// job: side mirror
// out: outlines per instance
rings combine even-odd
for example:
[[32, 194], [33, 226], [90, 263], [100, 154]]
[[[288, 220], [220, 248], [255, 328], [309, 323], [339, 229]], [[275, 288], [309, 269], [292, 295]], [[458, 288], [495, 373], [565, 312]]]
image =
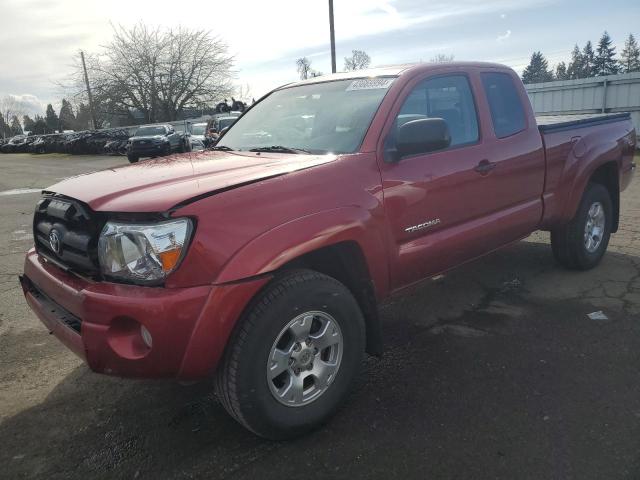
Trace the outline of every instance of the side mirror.
[[396, 147], [398, 154], [398, 158], [417, 154], [426, 153], [443, 149], [448, 147], [452, 141], [447, 123], [441, 118], [415, 119], [404, 124], [398, 129]]

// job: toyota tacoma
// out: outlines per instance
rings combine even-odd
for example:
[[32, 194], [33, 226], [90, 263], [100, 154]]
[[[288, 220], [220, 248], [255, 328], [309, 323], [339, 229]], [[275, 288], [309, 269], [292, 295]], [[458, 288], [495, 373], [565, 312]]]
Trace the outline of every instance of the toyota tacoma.
[[631, 182], [636, 135], [628, 114], [536, 118], [518, 75], [506, 66], [481, 63], [454, 63], [391, 67], [331, 75], [286, 85], [267, 94], [241, 117], [211, 151], [181, 154], [68, 179], [43, 190], [32, 220], [35, 246], [27, 253], [21, 282], [26, 300], [47, 328], [96, 372], [125, 377], [169, 377], [184, 381], [211, 378], [221, 403], [237, 421], [260, 436], [279, 440], [299, 435], [327, 421], [343, 401], [360, 370], [364, 353], [382, 355], [383, 343], [377, 309], [379, 302], [407, 287], [521, 239], [538, 230], [550, 231], [553, 256], [565, 267], [584, 271], [598, 265], [620, 219], [620, 193]]

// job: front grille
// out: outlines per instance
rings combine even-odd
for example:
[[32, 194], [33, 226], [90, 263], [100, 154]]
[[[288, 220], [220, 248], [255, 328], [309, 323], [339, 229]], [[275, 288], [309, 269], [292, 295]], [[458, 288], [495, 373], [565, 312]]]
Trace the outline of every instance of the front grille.
[[134, 142], [133, 140], [133, 145], [136, 146], [149, 147], [153, 146], [158, 145], [151, 140], [135, 140]]
[[91, 211], [89, 207], [75, 200], [60, 196], [52, 195], [45, 195], [36, 206], [33, 225], [35, 245], [39, 254], [47, 258], [65, 269], [89, 276], [97, 276], [99, 272], [97, 253], [97, 244], [100, 232], [105, 222], [101, 215]]

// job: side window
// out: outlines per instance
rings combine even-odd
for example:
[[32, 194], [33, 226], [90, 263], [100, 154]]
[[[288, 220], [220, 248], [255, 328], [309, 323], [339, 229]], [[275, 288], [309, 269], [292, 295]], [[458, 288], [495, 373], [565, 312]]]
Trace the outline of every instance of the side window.
[[481, 76], [484, 89], [489, 105], [495, 134], [499, 138], [505, 138], [521, 131], [525, 129], [526, 121], [525, 115], [521, 99], [510, 75], [503, 73], [483, 73]]
[[452, 141], [451, 146], [476, 142], [479, 138], [477, 116], [471, 89], [467, 77], [460, 75], [429, 79], [422, 82], [411, 92], [405, 101], [396, 119], [396, 129], [410, 121], [422, 118], [443, 118], [448, 125]]

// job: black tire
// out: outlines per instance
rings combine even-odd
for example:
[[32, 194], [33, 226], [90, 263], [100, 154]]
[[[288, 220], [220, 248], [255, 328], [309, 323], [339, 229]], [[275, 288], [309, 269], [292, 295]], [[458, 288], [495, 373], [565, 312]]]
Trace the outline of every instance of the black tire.
[[163, 148], [160, 156], [167, 156], [171, 154], [171, 146], [170, 144], [166, 144]]
[[[558, 263], [566, 268], [576, 270], [587, 270], [595, 267], [601, 260], [606, 251], [611, 234], [613, 215], [612, 201], [608, 190], [600, 184], [590, 183], [586, 188], [575, 216], [567, 225], [551, 231], [551, 243], [554, 256]], [[599, 245], [594, 251], [590, 252], [585, 245], [585, 228], [588, 220], [590, 207], [599, 201], [604, 211], [604, 228]]]
[[137, 163], [139, 159], [138, 155], [131, 154], [127, 154], [128, 161], [131, 163]]
[[[363, 316], [355, 299], [344, 285], [331, 277], [309, 270], [296, 270], [272, 281], [254, 300], [235, 329], [215, 377], [215, 386], [218, 397], [228, 413], [244, 426], [258, 435], [273, 440], [292, 438], [303, 434], [321, 425], [331, 417], [343, 402], [355, 377], [361, 368], [365, 345], [365, 329]], [[330, 314], [339, 325], [344, 343], [341, 362], [333, 380], [322, 394], [308, 404], [292, 406], [281, 404], [271, 392], [267, 378], [267, 365], [269, 356], [275, 341], [288, 323], [299, 315], [311, 311], [321, 311]]]

